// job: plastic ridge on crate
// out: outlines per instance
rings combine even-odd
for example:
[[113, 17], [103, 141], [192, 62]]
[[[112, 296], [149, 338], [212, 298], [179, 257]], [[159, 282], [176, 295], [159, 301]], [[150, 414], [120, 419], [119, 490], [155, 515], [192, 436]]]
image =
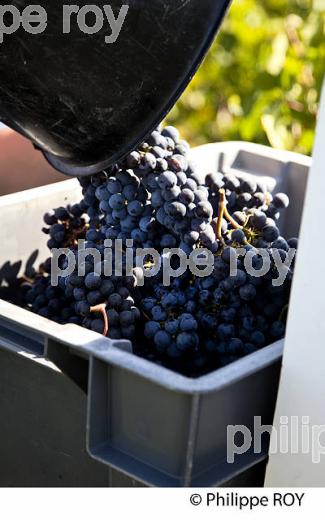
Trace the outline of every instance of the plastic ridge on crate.
[[[37, 386], [43, 370], [57, 370], [53, 384], [59, 395], [65, 387], [63, 406], [70, 407], [70, 416], [55, 417], [55, 424], [65, 429], [78, 423], [78, 447], [87, 442], [88, 458], [80, 447], [80, 458], [73, 456], [65, 472], [67, 482], [103, 482], [107, 485], [192, 486], [234, 485], [237, 481], [250, 486], [255, 470], [262, 479], [268, 452], [268, 440], [263, 439], [261, 453], [248, 452], [235, 458], [235, 464], [226, 463], [227, 426], [241, 424], [253, 431], [254, 416], [261, 416], [261, 424], [272, 424], [282, 357], [283, 341], [279, 341], [214, 372], [195, 379], [188, 378], [134, 355], [129, 341], [113, 341], [74, 325], [59, 325], [0, 299], [0, 356], [10, 355], [23, 360], [25, 370], [20, 374], [34, 373], [34, 363], [40, 376], [31, 382], [31, 400], [35, 399], [45, 415], [41, 400], [42, 388]], [[46, 238], [41, 231], [41, 217], [48, 209], [79, 200], [80, 190], [76, 179], [0, 198], [0, 213], [7, 224], [0, 229], [0, 241], [8, 246], [0, 251], [0, 278], [11, 288], [11, 276], [22, 275], [28, 262], [37, 265], [46, 255]], [[244, 172], [267, 177], [271, 190], [276, 182], [278, 190], [285, 189], [293, 201], [282, 223], [283, 232], [292, 236], [298, 235], [310, 158], [249, 143], [234, 142], [201, 146], [193, 151], [193, 158], [200, 161], [203, 173], [214, 170], [231, 171], [240, 176]], [[45, 419], [39, 419], [44, 437], [37, 445], [46, 447], [37, 451], [40, 467], [34, 468], [40, 480], [53, 483], [50, 476], [44, 477], [42, 468], [47, 465], [46, 438], [53, 438], [53, 428], [47, 432]], [[54, 475], [61, 475], [64, 464], [61, 453], [75, 450], [75, 439], [64, 438], [67, 445], [59, 446], [51, 459]], [[20, 432], [13, 431], [10, 442], [21, 443]], [[35, 462], [33, 441], [26, 456]], [[7, 405], [0, 393], [0, 410]], [[36, 439], [40, 432], [31, 425], [31, 430]], [[17, 228], [17, 219], [25, 223]], [[0, 459], [7, 456], [0, 450]], [[10, 229], [16, 230], [14, 238]], [[19, 416], [19, 409], [12, 412]], [[80, 415], [85, 414], [83, 423]]]

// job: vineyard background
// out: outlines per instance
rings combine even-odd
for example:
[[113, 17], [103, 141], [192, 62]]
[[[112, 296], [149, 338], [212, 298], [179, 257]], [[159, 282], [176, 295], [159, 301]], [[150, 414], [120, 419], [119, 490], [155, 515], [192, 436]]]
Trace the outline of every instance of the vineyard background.
[[213, 46], [196, 76], [168, 117], [166, 121], [179, 127], [184, 137], [193, 145], [216, 141], [243, 140], [270, 145], [274, 147], [309, 154], [312, 150], [317, 112], [322, 82], [325, 70], [325, 0], [234, 0]]

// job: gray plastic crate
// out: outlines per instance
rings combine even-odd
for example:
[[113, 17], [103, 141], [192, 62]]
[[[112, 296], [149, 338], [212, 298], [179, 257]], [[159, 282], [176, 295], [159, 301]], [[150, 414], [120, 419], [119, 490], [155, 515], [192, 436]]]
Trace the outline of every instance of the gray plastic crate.
[[[234, 465], [226, 462], [226, 437], [228, 424], [243, 424], [252, 431], [254, 416], [261, 416], [263, 425], [272, 423], [280, 372], [283, 341], [278, 342], [223, 368], [197, 379], [187, 378], [133, 355], [129, 341], [110, 341], [97, 334], [73, 325], [60, 326], [0, 299], [0, 411], [4, 426], [0, 430], [0, 485], [162, 486], [261, 485], [269, 446], [266, 438], [259, 455], [250, 451], [236, 458]], [[0, 213], [2, 225], [0, 231], [0, 297], [15, 293], [15, 277], [46, 257], [45, 238], [40, 231], [42, 214], [50, 208], [80, 199], [80, 191], [76, 180], [69, 181], [0, 198]], [[310, 158], [295, 154], [273, 150], [262, 146], [237, 142], [203, 146], [193, 151], [193, 158], [199, 160], [205, 172], [220, 169], [240, 174], [244, 171], [259, 175], [267, 175], [271, 184], [275, 181], [290, 194], [293, 202], [283, 223], [284, 233], [298, 235]]]

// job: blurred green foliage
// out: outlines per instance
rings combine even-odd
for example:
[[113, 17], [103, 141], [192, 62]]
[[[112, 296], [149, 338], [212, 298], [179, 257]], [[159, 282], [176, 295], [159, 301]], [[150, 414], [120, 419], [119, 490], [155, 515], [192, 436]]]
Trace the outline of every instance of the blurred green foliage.
[[216, 141], [235, 140], [246, 140], [307, 154], [311, 154], [318, 106], [322, 82], [325, 70], [325, 0], [234, 0], [217, 38], [199, 71], [167, 119], [169, 123], [179, 127], [183, 135], [193, 145]]

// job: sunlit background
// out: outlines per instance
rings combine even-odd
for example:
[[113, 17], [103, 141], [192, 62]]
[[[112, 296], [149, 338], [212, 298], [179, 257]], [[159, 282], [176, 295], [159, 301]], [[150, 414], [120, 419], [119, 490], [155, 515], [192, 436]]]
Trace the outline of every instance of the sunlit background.
[[168, 122], [179, 127], [183, 135], [193, 145], [216, 141], [235, 140], [251, 141], [310, 155], [312, 150], [317, 112], [322, 82], [325, 71], [325, 0], [234, 0], [219, 34], [204, 63], [182, 97], [168, 117]]

